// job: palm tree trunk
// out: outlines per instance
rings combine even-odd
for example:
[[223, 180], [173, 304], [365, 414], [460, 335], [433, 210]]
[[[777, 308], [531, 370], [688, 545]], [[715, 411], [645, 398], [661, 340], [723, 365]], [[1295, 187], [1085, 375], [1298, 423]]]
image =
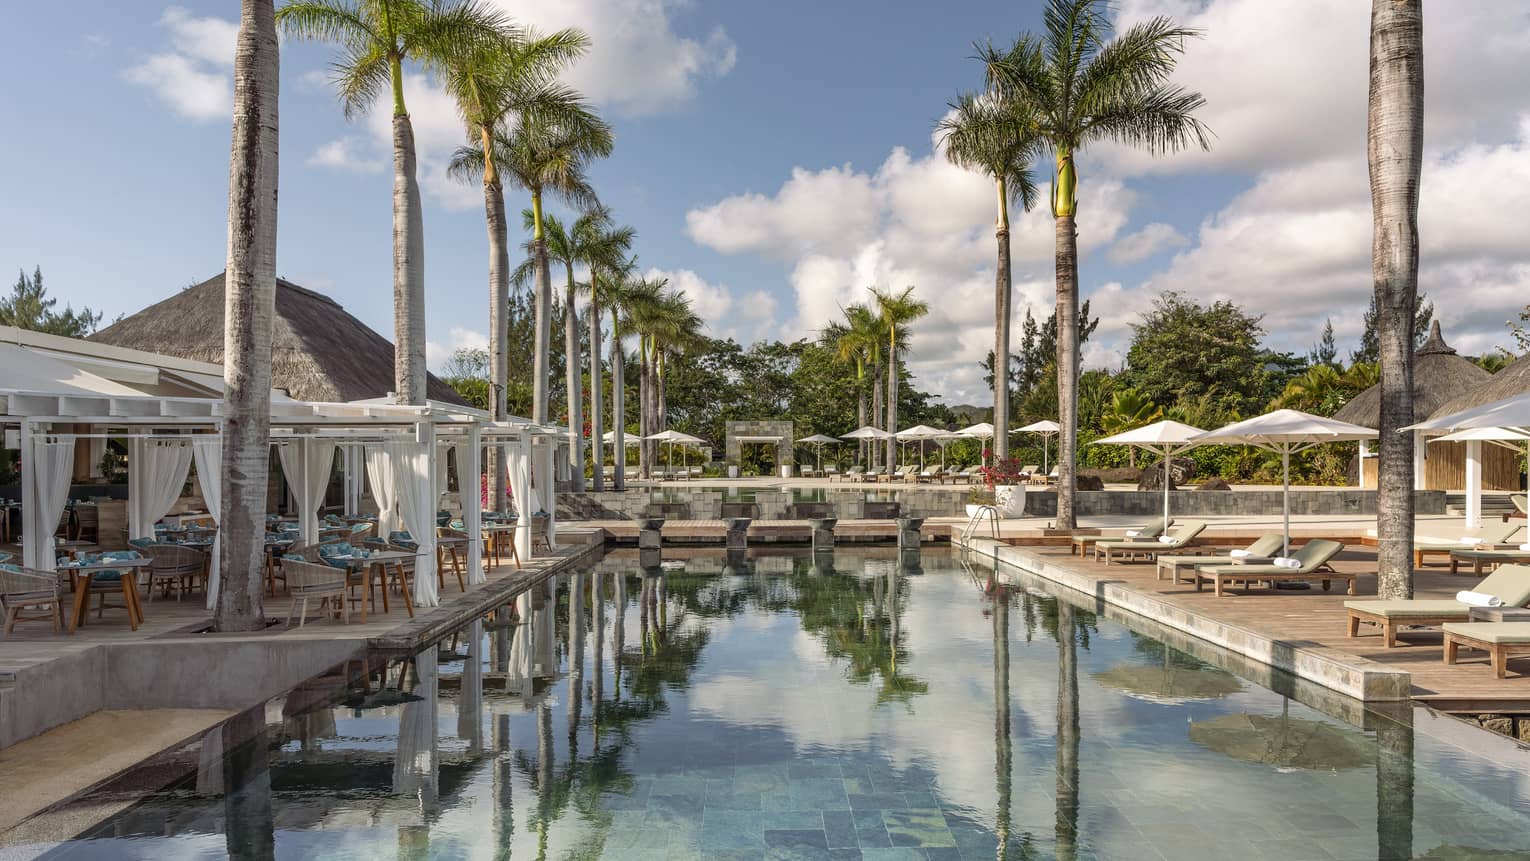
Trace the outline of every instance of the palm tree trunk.
[[650, 343], [648, 336], [639, 334], [639, 408], [640, 420], [639, 424], [640, 444], [639, 449], [640, 459], [640, 476], [645, 479], [651, 479], [654, 463], [653, 442], [645, 438], [655, 432], [652, 427], [653, 417], [651, 407], [652, 383]]
[[1373, 211], [1373, 243], [1372, 260], [1380, 358], [1381, 397], [1378, 481], [1378, 593], [1383, 600], [1412, 598], [1412, 553], [1414, 525], [1414, 453], [1412, 436], [1397, 430], [1413, 422], [1413, 326], [1417, 294], [1419, 245], [1418, 210], [1423, 129], [1423, 82], [1422, 0], [1373, 0], [1370, 48], [1370, 82], [1368, 116], [1368, 159]]
[[263, 596], [264, 519], [269, 467], [271, 363], [277, 229], [279, 52], [272, 0], [243, 0], [236, 52], [228, 222], [228, 253], [225, 277], [225, 379], [220, 526], [221, 540], [220, 585], [213, 624], [218, 631], [250, 631], [264, 628]]
[[1058, 421], [1061, 427], [1056, 465], [1058, 470], [1056, 527], [1062, 529], [1076, 528], [1075, 504], [1075, 465], [1078, 424], [1077, 420], [1079, 351], [1078, 336], [1078, 298], [1077, 241], [1075, 217], [1071, 215], [1058, 215], [1055, 220], [1056, 238], [1056, 312], [1057, 320], [1056, 359], [1058, 371]]
[[1008, 858], [1012, 798], [1013, 754], [1011, 723], [1010, 684], [1009, 619], [1010, 603], [1008, 593], [1002, 588], [996, 586], [992, 608], [994, 663], [994, 681], [995, 785], [997, 800], [995, 819], [995, 833], [998, 843], [998, 859]]
[[534, 221], [533, 248], [535, 264], [535, 283], [536, 291], [534, 299], [535, 333], [533, 367], [533, 390], [532, 421], [544, 424], [548, 421], [550, 349], [552, 303], [552, 293], [548, 255], [542, 228], [542, 202], [540, 192], [532, 192]]
[[[867, 422], [867, 413], [868, 401], [864, 378], [863, 367], [858, 364], [857, 387], [858, 400], [857, 405], [857, 427], [865, 427]], [[858, 453], [857, 462], [864, 465], [866, 462], [867, 440], [857, 440]]]
[[1080, 728], [1074, 607], [1059, 600], [1058, 607], [1058, 674], [1055, 806], [1055, 825], [1056, 857], [1061, 861], [1073, 861], [1076, 855], [1079, 790], [1079, 756]]
[[591, 431], [591, 446], [593, 467], [592, 480], [593, 489], [598, 493], [604, 490], [603, 462], [604, 458], [603, 395], [603, 380], [601, 350], [601, 310], [596, 291], [595, 275], [591, 275], [592, 296], [589, 315], [591, 411], [590, 415]]
[[613, 322], [611, 350], [612, 380], [612, 412], [614, 476], [614, 490], [625, 491], [625, 467], [626, 463], [625, 446], [625, 405], [624, 392], [625, 360], [619, 325], [613, 311]]
[[392, 119], [395, 170], [393, 202], [394, 303], [395, 319], [395, 400], [402, 404], [424, 404], [426, 397], [424, 251], [422, 202], [416, 175], [416, 153], [411, 121], [407, 114], [395, 114]]
[[997, 258], [995, 291], [994, 406], [994, 453], [996, 460], [1006, 460], [1008, 449], [1009, 400], [1008, 379], [1011, 306], [1012, 298], [1011, 251], [1007, 207], [1007, 189], [1002, 176], [998, 181], [999, 213], [996, 230]]
[[[879, 361], [873, 361], [873, 390], [872, 395], [873, 409], [872, 414], [874, 425], [877, 418], [882, 415], [883, 405], [883, 384]], [[875, 468], [881, 459], [882, 448], [874, 441], [868, 441], [870, 451], [871, 467]]]
[[583, 472], [584, 457], [583, 438], [582, 396], [580, 378], [578, 319], [576, 305], [576, 290], [573, 270], [570, 264], [567, 269], [565, 328], [565, 358], [566, 366], [570, 472], [575, 492], [583, 492], [585, 488]]
[[[506, 401], [508, 369], [507, 352], [509, 268], [508, 231], [502, 186], [497, 180], [486, 179], [484, 185], [486, 220], [489, 244], [490, 328], [489, 340], [490, 416], [496, 421], [504, 420], [508, 413]], [[489, 510], [497, 511], [506, 497], [505, 470], [501, 462], [501, 448], [492, 444], [487, 450], [486, 465], [489, 476]], [[486, 177], [492, 177], [491, 169], [486, 169]]]
[[[890, 335], [889, 343], [890, 347], [887, 380], [887, 430], [891, 435], [897, 432], [898, 367], [898, 356], [895, 330]], [[896, 464], [897, 438], [889, 437], [886, 442], [887, 463], [890, 469]]]

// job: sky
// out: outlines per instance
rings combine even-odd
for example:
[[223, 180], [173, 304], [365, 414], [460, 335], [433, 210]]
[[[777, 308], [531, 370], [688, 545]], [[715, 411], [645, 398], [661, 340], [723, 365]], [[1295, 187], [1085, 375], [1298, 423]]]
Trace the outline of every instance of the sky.
[[[910, 363], [918, 386], [950, 404], [983, 402], [981, 361], [993, 342], [994, 193], [990, 182], [948, 164], [933, 130], [956, 95], [982, 84], [973, 42], [1006, 43], [1039, 24], [1039, 2], [976, 0], [933, 7], [913, 0], [743, 3], [690, 0], [492, 0], [517, 21], [542, 29], [583, 27], [593, 47], [567, 75], [614, 122], [616, 151], [591, 169], [600, 199], [636, 231], [640, 267], [686, 292], [716, 338], [809, 338], [870, 287], [915, 287], [932, 312], [914, 326]], [[1356, 345], [1370, 291], [1370, 216], [1365, 147], [1369, 4], [1356, 0], [1120, 0], [1112, 9], [1118, 25], [1164, 13], [1204, 34], [1188, 44], [1176, 81], [1205, 95], [1212, 149], [1158, 157], [1103, 144], [1080, 157], [1080, 285], [1102, 323], [1085, 351], [1085, 366], [1119, 368], [1138, 316], [1165, 290], [1237, 303], [1262, 319], [1271, 347], [1305, 353], [1331, 318], [1342, 353]], [[0, 58], [0, 112], [11, 124], [0, 145], [0, 267], [43, 270], [52, 295], [117, 316], [143, 308], [224, 268], [232, 70], [237, 3], [80, 0], [65, 15], [43, 3], [8, 10], [15, 38]], [[1530, 6], [1519, 0], [1425, 3], [1426, 128], [1421, 210], [1421, 289], [1434, 303], [1448, 340], [1465, 354], [1511, 345], [1506, 325], [1530, 299]], [[348, 123], [329, 82], [330, 46], [285, 39], [281, 48], [279, 275], [330, 295], [377, 331], [391, 337], [391, 164], [387, 104]], [[487, 343], [487, 248], [480, 187], [447, 179], [442, 168], [465, 136], [451, 102], [421, 69], [407, 70], [406, 95], [416, 133], [425, 206], [427, 330], [433, 369], [456, 348]], [[1015, 320], [1051, 314], [1053, 231], [1044, 202], [1014, 222]], [[530, 202], [507, 191], [511, 211]]]

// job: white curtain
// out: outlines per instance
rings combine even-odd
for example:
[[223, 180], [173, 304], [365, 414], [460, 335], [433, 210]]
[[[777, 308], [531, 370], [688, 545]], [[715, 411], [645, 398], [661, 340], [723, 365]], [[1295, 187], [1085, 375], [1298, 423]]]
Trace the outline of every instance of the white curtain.
[[555, 482], [556, 440], [552, 437], [544, 437], [536, 450], [534, 481], [537, 493], [536, 511], [547, 515], [547, 537], [549, 549], [555, 547], [553, 540], [555, 529]]
[[508, 447], [506, 457], [512, 494], [518, 519], [517, 528], [514, 533], [514, 539], [519, 559], [525, 561], [531, 558], [530, 534], [531, 522], [530, 516], [534, 510], [531, 497], [530, 435], [522, 435], [517, 443]]
[[386, 539], [391, 532], [401, 528], [398, 510], [398, 496], [395, 475], [396, 464], [383, 444], [375, 446], [369, 446], [364, 450], [368, 482], [378, 508], [378, 537]]
[[[200, 488], [207, 508], [215, 523], [221, 525], [222, 455], [223, 445], [221, 435], [202, 434], [193, 437], [192, 448]], [[207, 588], [207, 609], [214, 609], [220, 581], [221, 528], [214, 537], [210, 559], [210, 572]]]
[[186, 440], [159, 440], [136, 438], [130, 440], [129, 465], [129, 538], [154, 538], [154, 524], [168, 513], [177, 501], [184, 486], [192, 459], [192, 449]]
[[418, 682], [412, 692], [418, 699], [406, 703], [401, 707], [393, 779], [393, 790], [395, 795], [416, 797], [422, 809], [429, 810], [436, 806], [439, 763], [438, 756], [438, 711], [437, 658], [436, 649], [431, 647], [415, 656], [414, 661]]
[[[24, 562], [30, 567], [48, 571], [55, 570], [56, 558], [52, 540], [67, 502], [72, 479], [75, 442], [41, 437], [35, 437], [30, 456], [30, 467], [33, 471], [36, 500], [24, 500], [24, 504], [35, 504], [34, 526], [25, 537]], [[25, 559], [29, 553], [33, 558]]]
[[291, 441], [279, 446], [280, 460], [289, 490], [297, 502], [302, 542], [309, 544], [317, 543], [318, 538], [318, 516], [332, 472], [335, 442], [328, 439], [306, 438]]
[[451, 454], [457, 448], [453, 443], [437, 443], [435, 448], [436, 456], [435, 468], [433, 476], [433, 490], [432, 511], [438, 510], [443, 507], [443, 498], [446, 494], [448, 489], [448, 466]]
[[414, 602], [417, 606], [428, 607], [439, 605], [435, 550], [435, 506], [430, 502], [434, 487], [431, 475], [433, 446], [404, 440], [391, 440], [384, 443], [384, 451], [393, 461], [399, 511], [403, 525], [417, 544], [419, 556], [415, 559]]

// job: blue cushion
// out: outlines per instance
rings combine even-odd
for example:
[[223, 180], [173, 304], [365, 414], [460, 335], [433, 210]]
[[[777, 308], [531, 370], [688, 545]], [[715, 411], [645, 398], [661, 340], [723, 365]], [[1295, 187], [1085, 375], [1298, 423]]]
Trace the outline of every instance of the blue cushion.
[[412, 549], [418, 549], [418, 543], [413, 539], [411, 534], [407, 531], [394, 531], [389, 533], [389, 541], [394, 544]]
[[333, 557], [356, 555], [356, 549], [350, 544], [346, 542], [336, 542], [336, 543], [320, 545], [319, 550], [320, 556], [325, 562], [333, 567], [340, 568], [348, 567], [349, 560], [338, 560]]
[[126, 542], [131, 546], [142, 549], [146, 549], [152, 547], [157, 542], [151, 538], [134, 538]]
[[92, 572], [92, 579], [97, 582], [117, 582], [121, 581], [123, 575], [121, 571], [115, 570], [101, 570]]
[[[5, 562], [0, 562], [0, 569], [15, 573], [21, 573], [21, 567]], [[9, 558], [9, 554], [7, 554], [7, 558]]]
[[0, 551], [0, 564], [12, 558], [14, 554], [8, 552]]

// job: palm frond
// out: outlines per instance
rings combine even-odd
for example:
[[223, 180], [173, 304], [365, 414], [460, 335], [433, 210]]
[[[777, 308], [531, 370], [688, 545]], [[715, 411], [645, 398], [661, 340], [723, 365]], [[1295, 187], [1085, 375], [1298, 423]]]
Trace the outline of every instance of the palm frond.
[[1090, 117], [1079, 138], [1080, 145], [1092, 140], [1107, 139], [1143, 148], [1155, 153], [1174, 152], [1185, 148], [1194, 143], [1204, 150], [1210, 148], [1210, 129], [1193, 114], [1206, 103], [1201, 94], [1175, 86], [1165, 86], [1130, 96], [1102, 106]]
[[386, 38], [374, 27], [357, 4], [343, 0], [291, 0], [275, 12], [275, 20], [285, 34], [301, 40], [324, 41], [353, 46], [368, 43], [386, 44]]

